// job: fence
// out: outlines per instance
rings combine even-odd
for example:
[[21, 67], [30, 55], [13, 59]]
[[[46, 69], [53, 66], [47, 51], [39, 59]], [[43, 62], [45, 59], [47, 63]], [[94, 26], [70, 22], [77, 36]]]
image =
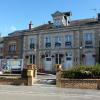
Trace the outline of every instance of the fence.
[[15, 71], [13, 70], [17, 71], [21, 71], [23, 68], [23, 59], [0, 59], [0, 70], [3, 70], [1, 71], [6, 70], [11, 71], [11, 70]]

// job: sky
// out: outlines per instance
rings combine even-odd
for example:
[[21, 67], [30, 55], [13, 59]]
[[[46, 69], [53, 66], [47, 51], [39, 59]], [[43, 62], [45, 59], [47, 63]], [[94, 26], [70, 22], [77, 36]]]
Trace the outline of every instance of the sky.
[[72, 13], [71, 20], [73, 20], [89, 18], [97, 17], [97, 13], [99, 13], [100, 11], [100, 0], [0, 0], [0, 32], [1, 36], [6, 36], [10, 33], [14, 31], [19, 30], [27, 29], [28, 27], [29, 22], [32, 21], [33, 25], [33, 27], [35, 27], [39, 25], [47, 23], [48, 21], [52, 21], [52, 16], [50, 15], [57, 11], [65, 12], [67, 11], [71, 11]]

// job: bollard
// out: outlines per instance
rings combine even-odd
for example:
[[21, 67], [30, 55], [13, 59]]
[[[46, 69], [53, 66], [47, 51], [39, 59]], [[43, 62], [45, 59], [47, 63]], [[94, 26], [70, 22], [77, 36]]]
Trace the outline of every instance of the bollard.
[[61, 64], [57, 64], [55, 65], [56, 75], [56, 86], [58, 87], [62, 86], [60, 85], [61, 81], [60, 83], [61, 80], [61, 76], [62, 66]]
[[55, 64], [55, 68], [56, 72], [63, 70], [62, 69], [62, 65], [60, 64]]
[[28, 83], [27, 81], [28, 85], [27, 83], [28, 86], [32, 86], [36, 80], [37, 74], [36, 65], [32, 64], [28, 65], [27, 66], [27, 79]]

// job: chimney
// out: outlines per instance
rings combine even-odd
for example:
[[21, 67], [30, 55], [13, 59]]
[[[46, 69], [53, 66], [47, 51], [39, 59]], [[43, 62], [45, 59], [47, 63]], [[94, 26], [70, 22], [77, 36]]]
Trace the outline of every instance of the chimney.
[[29, 26], [29, 30], [33, 29], [32, 28], [32, 21], [30, 21]]
[[52, 24], [51, 21], [48, 21], [48, 24], [51, 25]]
[[98, 21], [100, 24], [100, 13], [98, 13]]

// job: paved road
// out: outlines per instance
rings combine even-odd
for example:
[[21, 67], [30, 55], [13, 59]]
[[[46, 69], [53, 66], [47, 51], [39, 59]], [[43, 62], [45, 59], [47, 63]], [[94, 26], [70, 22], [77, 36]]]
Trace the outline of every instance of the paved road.
[[40, 84], [36, 84], [33, 86], [18, 86], [2, 85], [0, 87], [0, 100], [52, 100], [50, 99], [55, 100], [100, 100], [100, 90], [96, 90], [82, 89], [83, 90], [79, 89], [70, 89], [58, 88], [52, 85], [44, 85]]

